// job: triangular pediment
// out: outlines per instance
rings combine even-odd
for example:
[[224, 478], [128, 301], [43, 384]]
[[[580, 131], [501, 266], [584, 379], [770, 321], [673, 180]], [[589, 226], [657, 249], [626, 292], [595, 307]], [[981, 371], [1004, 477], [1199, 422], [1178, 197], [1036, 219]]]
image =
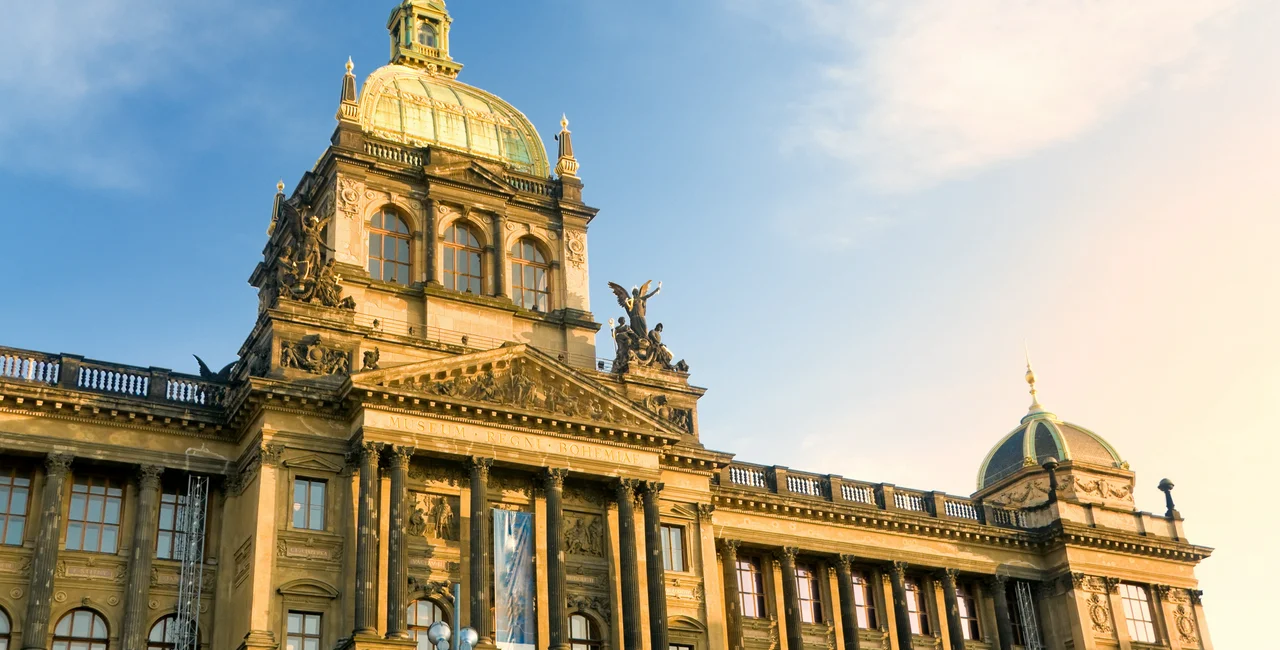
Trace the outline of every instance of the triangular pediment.
[[330, 472], [340, 472], [343, 467], [316, 454], [306, 454], [297, 457], [286, 459], [281, 463], [288, 468], [307, 470]]
[[503, 194], [514, 195], [516, 191], [502, 176], [473, 161], [463, 161], [444, 165], [434, 166], [429, 170], [432, 176], [467, 184]]
[[679, 437], [680, 431], [648, 411], [627, 400], [624, 396], [577, 370], [528, 345], [511, 344], [489, 351], [423, 361], [396, 367], [352, 374], [351, 381], [354, 389], [371, 389], [418, 395], [444, 401], [488, 407], [499, 407], [544, 418], [581, 423], [595, 427], [654, 432], [669, 437]]

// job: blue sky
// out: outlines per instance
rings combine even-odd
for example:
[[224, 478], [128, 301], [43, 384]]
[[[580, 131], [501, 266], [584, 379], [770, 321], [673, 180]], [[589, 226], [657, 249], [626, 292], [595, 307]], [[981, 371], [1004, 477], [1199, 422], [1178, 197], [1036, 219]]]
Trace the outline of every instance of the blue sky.
[[[1257, 589], [1260, 565], [1277, 578], [1274, 557], [1254, 540], [1280, 530], [1258, 503], [1271, 491], [1261, 459], [1276, 456], [1280, 375], [1277, 174], [1280, 145], [1280, 59], [1272, 42], [1280, 7], [1260, 0], [1136, 0], [1124, 4], [1000, 0], [895, 2], [722, 0], [634, 2], [452, 0], [454, 57], [465, 65], [461, 80], [496, 93], [524, 111], [550, 144], [562, 111], [570, 118], [588, 202], [602, 209], [590, 232], [593, 305], [598, 321], [617, 315], [605, 282], [665, 281], [650, 314], [666, 324], [665, 338], [709, 391], [699, 410], [704, 443], [751, 460], [967, 495], [982, 456], [1026, 411], [1022, 342], [1032, 349], [1046, 406], [1108, 438], [1139, 474], [1138, 506], [1161, 511], [1157, 480], [1169, 476], [1193, 541], [1220, 549], [1199, 570], [1218, 647], [1242, 646], [1252, 624], [1280, 605], [1275, 595]], [[193, 352], [217, 366], [231, 360], [255, 318], [255, 297], [246, 280], [260, 256], [276, 179], [293, 185], [322, 152], [332, 131], [343, 65], [351, 55], [359, 78], [387, 60], [387, 2], [202, 2], [8, 2], [0, 26], [0, 186], [4, 217], [5, 345], [194, 371]]]

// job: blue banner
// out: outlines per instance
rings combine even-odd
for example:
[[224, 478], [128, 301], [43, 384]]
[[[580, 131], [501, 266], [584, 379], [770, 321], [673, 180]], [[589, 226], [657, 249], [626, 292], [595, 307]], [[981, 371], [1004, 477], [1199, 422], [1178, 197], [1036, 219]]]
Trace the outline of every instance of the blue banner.
[[536, 638], [536, 623], [535, 612], [536, 590], [533, 569], [534, 538], [532, 514], [494, 509], [493, 534], [494, 547], [495, 631], [496, 645], [502, 650], [535, 650]]

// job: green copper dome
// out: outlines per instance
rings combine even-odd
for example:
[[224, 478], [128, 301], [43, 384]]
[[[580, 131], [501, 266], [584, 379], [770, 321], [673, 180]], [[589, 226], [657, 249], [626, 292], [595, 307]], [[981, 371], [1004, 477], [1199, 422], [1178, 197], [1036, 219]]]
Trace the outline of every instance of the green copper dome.
[[541, 177], [549, 177], [550, 170], [544, 145], [536, 130], [522, 113], [495, 95], [421, 68], [391, 63], [373, 72], [365, 82], [359, 102], [359, 120], [364, 132], [379, 138], [416, 147], [434, 146], [500, 162], [516, 171]]

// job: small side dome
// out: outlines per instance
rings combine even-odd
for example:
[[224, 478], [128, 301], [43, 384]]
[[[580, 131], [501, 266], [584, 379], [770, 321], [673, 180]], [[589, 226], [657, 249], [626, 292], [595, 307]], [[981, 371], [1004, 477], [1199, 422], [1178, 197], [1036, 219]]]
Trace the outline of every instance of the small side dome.
[[1064, 462], [1082, 463], [1109, 468], [1127, 469], [1128, 465], [1113, 447], [1100, 436], [1084, 427], [1060, 420], [1056, 415], [1048, 411], [1039, 403], [1035, 386], [1036, 377], [1029, 364], [1026, 377], [1033, 400], [1028, 413], [1016, 428], [1001, 439], [986, 456], [978, 471], [977, 489], [981, 491], [1016, 473], [1025, 467], [1039, 467], [1051, 458]]

